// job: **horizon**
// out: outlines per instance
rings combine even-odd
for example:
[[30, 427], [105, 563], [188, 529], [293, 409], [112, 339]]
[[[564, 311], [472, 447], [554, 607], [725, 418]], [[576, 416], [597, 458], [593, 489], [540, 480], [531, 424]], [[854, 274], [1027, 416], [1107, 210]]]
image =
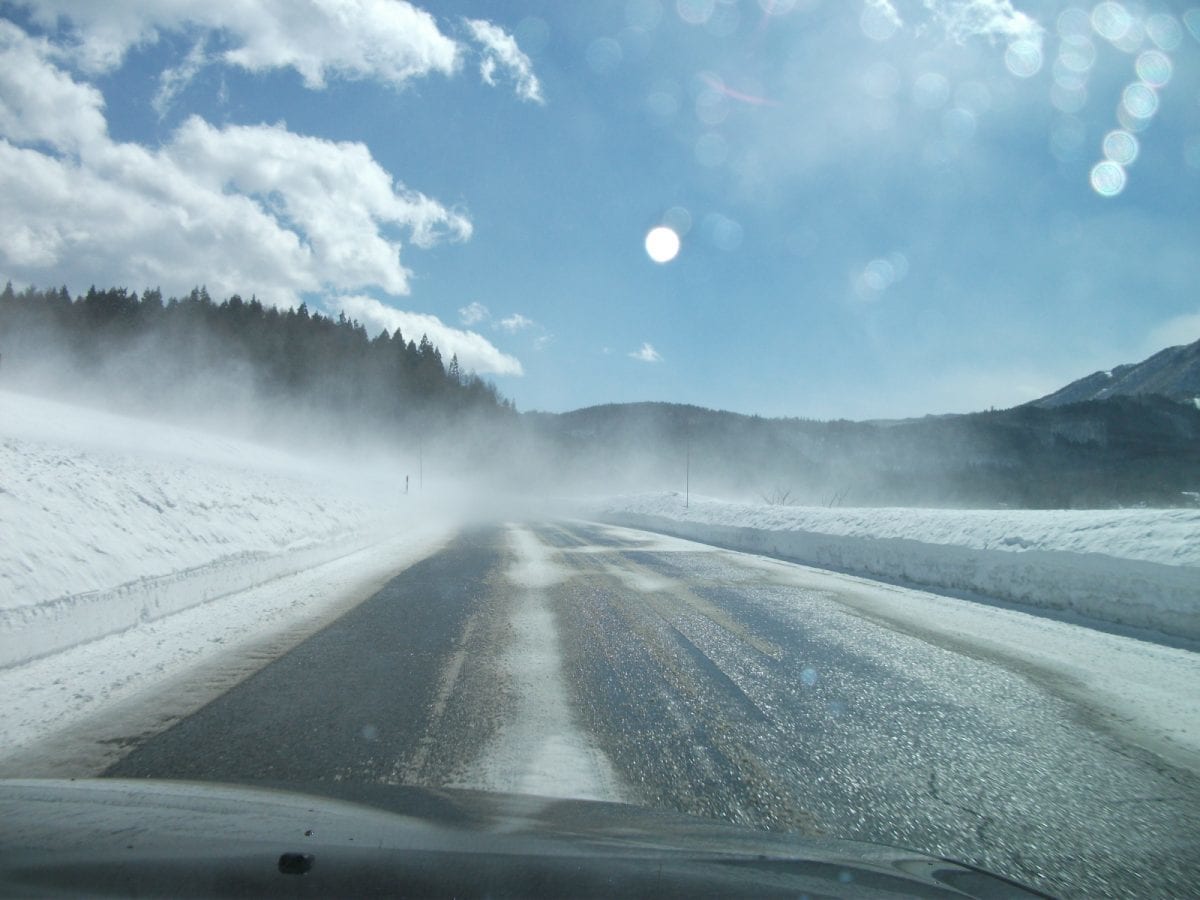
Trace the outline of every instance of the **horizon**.
[[266, 305], [297, 306], [430, 340], [528, 411], [563, 413], [611, 403], [671, 403], [773, 418], [890, 420], [1008, 408], [1051, 393], [1072, 381], [1200, 339], [1200, 311], [1191, 288], [1200, 278], [1200, 112], [1200, 6], [1000, 0], [871, 0], [847, 5], [818, 0], [625, 0], [581, 8], [540, 0], [509, 4], [360, 0], [337, 22], [319, 8], [150, 3], [117, 9], [43, 0], [0, 3], [1, 278], [15, 284], [119, 285], [180, 295], [203, 283], [215, 298], [256, 295]]

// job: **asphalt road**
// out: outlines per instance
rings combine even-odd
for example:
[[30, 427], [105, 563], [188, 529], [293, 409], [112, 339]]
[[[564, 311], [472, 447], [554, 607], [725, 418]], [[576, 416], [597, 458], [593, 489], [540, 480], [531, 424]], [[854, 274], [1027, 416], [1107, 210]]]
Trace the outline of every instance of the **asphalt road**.
[[763, 827], [904, 846], [973, 863], [1060, 896], [1194, 896], [1200, 881], [1200, 779], [1102, 729], [1064, 693], [980, 654], [935, 644], [866, 619], [825, 589], [805, 587], [802, 577], [776, 578], [740, 555], [595, 525], [545, 523], [468, 530], [442, 552], [403, 572], [369, 600], [189, 717], [137, 746], [104, 774], [234, 781], [400, 783], [474, 787], [622, 800]]

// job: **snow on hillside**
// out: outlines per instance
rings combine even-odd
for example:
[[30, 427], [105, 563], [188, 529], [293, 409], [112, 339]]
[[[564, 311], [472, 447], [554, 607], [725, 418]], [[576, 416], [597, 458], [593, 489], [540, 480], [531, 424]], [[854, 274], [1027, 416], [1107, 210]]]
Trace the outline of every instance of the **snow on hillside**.
[[245, 442], [0, 390], [0, 652], [0, 666], [9, 665], [158, 618], [200, 602], [336, 558], [373, 541], [374, 526], [403, 514], [402, 483], [373, 484], [370, 495], [311, 462]]
[[1034, 510], [836, 509], [740, 504], [693, 496], [687, 506], [677, 492], [617, 497], [603, 502], [592, 512], [607, 521], [753, 552], [762, 552], [821, 567], [904, 582], [922, 587], [968, 593], [1164, 634], [1189, 641], [1200, 641], [1200, 510]]

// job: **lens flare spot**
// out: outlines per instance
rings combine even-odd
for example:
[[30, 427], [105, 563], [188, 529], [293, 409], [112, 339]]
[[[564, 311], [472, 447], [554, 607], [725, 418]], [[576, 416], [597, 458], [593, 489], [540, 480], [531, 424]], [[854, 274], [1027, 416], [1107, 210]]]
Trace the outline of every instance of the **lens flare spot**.
[[681, 245], [680, 239], [677, 233], [667, 226], [657, 226], [649, 231], [645, 238], [645, 249], [649, 257], [656, 263], [663, 264], [670, 262], [678, 255]]
[[1149, 119], [1153, 117], [1158, 109], [1159, 102], [1157, 94], [1148, 84], [1141, 82], [1136, 82], [1128, 85], [1123, 92], [1121, 103], [1124, 110], [1135, 119]]
[[1064, 39], [1077, 36], [1089, 36], [1092, 32], [1091, 20], [1088, 12], [1084, 9], [1077, 7], [1071, 7], [1061, 12], [1057, 19], [1056, 25], [1059, 36]]
[[1082, 35], [1072, 35], [1063, 39], [1059, 49], [1059, 60], [1062, 68], [1081, 75], [1089, 72], [1095, 64], [1096, 58], [1096, 51], [1094, 43], [1087, 37]]
[[623, 57], [623, 52], [620, 44], [614, 38], [602, 37], [594, 40], [588, 45], [585, 55], [589, 68], [598, 75], [606, 75], [616, 70], [621, 64]]
[[662, 219], [664, 224], [682, 238], [691, 230], [693, 220], [689, 210], [681, 206], [673, 206], [664, 213]]
[[1183, 15], [1183, 21], [1185, 26], [1196, 40], [1200, 42], [1200, 7], [1196, 7], [1188, 10]]
[[1133, 23], [1132, 17], [1126, 8], [1118, 2], [1103, 2], [1096, 5], [1092, 10], [1091, 21], [1093, 28], [1097, 34], [1112, 42], [1120, 41], [1128, 33]]
[[728, 217], [718, 213], [709, 213], [702, 221], [703, 231], [713, 246], [722, 251], [729, 252], [737, 250], [742, 244], [744, 232], [742, 227], [739, 223]]
[[943, 107], [950, 98], [951, 88], [948, 79], [942, 74], [935, 72], [926, 72], [917, 77], [914, 83], [913, 94], [913, 99], [916, 104], [924, 109], [935, 110]]
[[791, 12], [796, 5], [797, 0], [758, 0], [760, 8], [768, 15], [775, 16], [780, 16]]
[[1106, 160], [1094, 166], [1091, 172], [1090, 179], [1093, 189], [1100, 195], [1104, 197], [1114, 197], [1122, 192], [1126, 184], [1126, 173], [1122, 166], [1110, 160]]
[[1088, 96], [1086, 88], [1081, 86], [1067, 87], [1057, 82], [1051, 89], [1050, 96], [1052, 105], [1062, 113], [1073, 115], [1081, 111], [1087, 104]]
[[716, 0], [676, 0], [676, 10], [678, 15], [684, 22], [694, 25], [704, 25], [711, 17], [716, 7]]
[[1159, 13], [1151, 16], [1147, 21], [1146, 26], [1147, 34], [1158, 48], [1167, 52], [1172, 52], [1177, 49], [1182, 41], [1182, 29], [1178, 21], [1169, 14]]
[[874, 41], [883, 42], [890, 40], [900, 27], [900, 23], [892, 7], [883, 4], [868, 2], [865, 6], [860, 18], [860, 27], [865, 36]]
[[715, 7], [713, 13], [705, 24], [705, 30], [715, 38], [728, 38], [736, 34], [741, 24], [741, 14], [737, 5], [722, 3]]
[[992, 99], [991, 92], [985, 84], [977, 81], [966, 81], [959, 85], [955, 92], [954, 97], [956, 106], [969, 112], [978, 117], [989, 111], [992, 105]]
[[1024, 78], [1029, 78], [1038, 73], [1042, 67], [1043, 59], [1040, 46], [1034, 41], [1022, 39], [1015, 41], [1008, 46], [1005, 53], [1005, 65], [1013, 75]]
[[1135, 136], [1126, 131], [1120, 130], [1115, 130], [1110, 132], [1105, 136], [1102, 147], [1105, 158], [1123, 167], [1131, 165], [1138, 156], [1139, 148], [1139, 142]]
[[1140, 79], [1154, 88], [1161, 88], [1169, 82], [1173, 73], [1173, 65], [1170, 58], [1160, 50], [1147, 50], [1138, 56], [1135, 68]]

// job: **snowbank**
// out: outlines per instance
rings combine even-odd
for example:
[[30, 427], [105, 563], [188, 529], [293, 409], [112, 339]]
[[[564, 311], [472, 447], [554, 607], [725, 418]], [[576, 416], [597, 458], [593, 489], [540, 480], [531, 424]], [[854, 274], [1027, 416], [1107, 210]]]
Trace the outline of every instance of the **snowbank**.
[[177, 612], [182, 609], [338, 558], [378, 540], [403, 512], [399, 483], [369, 495], [313, 464], [254, 444], [7, 392], [0, 395], [0, 667], [13, 665]]
[[1190, 641], [1200, 641], [1200, 510], [1092, 510], [1074, 511], [882, 509], [825, 509], [737, 504], [693, 496], [685, 509], [681, 495], [671, 493], [617, 497], [600, 504], [594, 514], [605, 521], [847, 572], [905, 582], [915, 586], [973, 594], [1155, 632]]

